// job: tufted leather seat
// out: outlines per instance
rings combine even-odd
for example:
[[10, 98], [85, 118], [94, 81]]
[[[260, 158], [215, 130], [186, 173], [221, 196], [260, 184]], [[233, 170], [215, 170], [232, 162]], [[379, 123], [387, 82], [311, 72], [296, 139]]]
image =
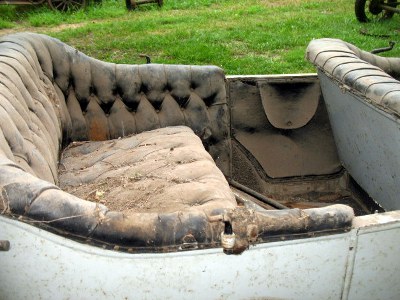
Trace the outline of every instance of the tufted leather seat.
[[[212, 66], [144, 65], [118, 65], [95, 60], [53, 38], [31, 33], [22, 33], [0, 38], [0, 185], [2, 192], [2, 211], [25, 218], [40, 220], [42, 224], [50, 224], [51, 228], [86, 238], [137, 247], [181, 244], [186, 238], [204, 244], [218, 242], [221, 224], [210, 225], [207, 219], [237, 205], [222, 172], [228, 177], [230, 170], [229, 122], [225, 88], [225, 78], [222, 70]], [[182, 205], [164, 207], [155, 199], [150, 210], [144, 214], [137, 210], [122, 213], [99, 203], [82, 200], [84, 193], [74, 190], [75, 196], [60, 189], [58, 184], [67, 191], [77, 186], [83, 188], [101, 182], [95, 179], [102, 173], [104, 179], [119, 175], [132, 178], [140, 173], [148, 180], [141, 179], [142, 189], [149, 190], [155, 186], [154, 177], [149, 179], [149, 166], [157, 167], [165, 167], [156, 174], [163, 178], [165, 193], [147, 193], [147, 198], [159, 198], [167, 202], [179, 201]], [[103, 156], [111, 153], [120, 161], [119, 169], [108, 170]], [[86, 174], [82, 167], [72, 167], [86, 162], [90, 158], [99, 162], [89, 167], [97, 174]], [[181, 181], [180, 188], [165, 185], [178, 180], [193, 180], [192, 185]], [[76, 142], [64, 151], [59, 177], [58, 166], [60, 153], [72, 142]], [[115, 143], [119, 152], [110, 152], [110, 143]], [[76, 141], [108, 141], [106, 142], [86, 142], [77, 146]], [[120, 185], [113, 191], [109, 190], [108, 194], [121, 192]], [[147, 146], [148, 139], [155, 141], [155, 146]], [[108, 160], [108, 167], [117, 162]], [[144, 196], [137, 189], [137, 198]], [[80, 155], [72, 159], [79, 149]], [[126, 189], [123, 197], [129, 194]]]
[[151, 213], [172, 213], [176, 211], [195, 211], [200, 208], [209, 214], [222, 213], [221, 207], [228, 208], [234, 208], [234, 198], [224, 177], [208, 153], [204, 149], [199, 138], [194, 134], [190, 128], [183, 126], [173, 126], [145, 132], [122, 139], [112, 140], [101, 142], [83, 142], [72, 143], [63, 153], [60, 163], [60, 186], [63, 190], [82, 198], [102, 203], [112, 210], [122, 210], [126, 213], [136, 212]]
[[[238, 206], [225, 178], [231, 176], [230, 120], [223, 70], [212, 66], [143, 65], [118, 65], [95, 60], [53, 38], [29, 32], [1, 37], [0, 43], [0, 214], [34, 224], [56, 232], [105, 247], [130, 251], [165, 251], [179, 249], [212, 247], [219, 246], [226, 222], [230, 223], [236, 234], [234, 252], [239, 253], [248, 247], [250, 242], [268, 240], [292, 234], [308, 236], [321, 232], [344, 230], [350, 226], [354, 214], [351, 208], [341, 205], [320, 209], [255, 212]], [[131, 207], [121, 207], [119, 201], [129, 197], [128, 204], [136, 203]]]

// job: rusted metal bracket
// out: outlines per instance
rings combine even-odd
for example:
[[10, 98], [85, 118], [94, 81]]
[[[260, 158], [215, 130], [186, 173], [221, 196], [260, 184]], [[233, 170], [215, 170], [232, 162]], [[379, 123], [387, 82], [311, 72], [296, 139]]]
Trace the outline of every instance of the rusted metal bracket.
[[140, 57], [146, 58], [146, 64], [150, 64], [151, 63], [151, 59], [149, 55], [143, 54], [139, 54], [139, 58]]
[[10, 247], [10, 242], [7, 240], [0, 240], [0, 251], [9, 251]]

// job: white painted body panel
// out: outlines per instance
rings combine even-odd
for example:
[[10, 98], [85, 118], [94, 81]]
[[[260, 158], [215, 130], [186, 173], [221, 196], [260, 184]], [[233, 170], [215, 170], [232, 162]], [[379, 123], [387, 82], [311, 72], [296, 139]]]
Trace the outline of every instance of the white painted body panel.
[[400, 250], [400, 211], [393, 211], [393, 212], [382, 214], [378, 214], [356, 218], [353, 226], [357, 229], [354, 257], [351, 277], [347, 279], [350, 281], [349, 299], [400, 299], [400, 260], [399, 256]]
[[135, 254], [116, 252], [76, 242], [24, 223], [0, 216], [0, 240], [9, 240], [11, 245], [9, 251], [0, 252], [0, 299], [261, 299], [372, 299], [400, 299], [399, 259], [400, 217], [399, 211], [356, 218], [354, 227], [350, 232], [328, 236], [260, 244], [253, 246], [242, 254], [237, 256], [224, 254], [222, 249], [195, 250], [183, 252], [160, 254]]
[[400, 203], [399, 199], [400, 189], [398, 174], [400, 167], [400, 122], [398, 117], [388, 113], [370, 103], [354, 92], [340, 86], [320, 71], [318, 74], [335, 140], [339, 156], [343, 165], [361, 187], [387, 211], [400, 209]]

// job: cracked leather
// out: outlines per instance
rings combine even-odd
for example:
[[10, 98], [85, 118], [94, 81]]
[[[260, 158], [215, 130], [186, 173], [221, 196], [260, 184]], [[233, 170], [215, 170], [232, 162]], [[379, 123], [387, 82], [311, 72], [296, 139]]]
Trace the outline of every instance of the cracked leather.
[[[225, 78], [222, 69], [212, 66], [144, 65], [120, 65], [98, 61], [53, 38], [33, 33], [21, 33], [0, 38], [0, 182], [1, 194], [0, 213], [67, 235], [71, 235], [87, 242], [93, 241], [107, 247], [120, 247], [166, 251], [166, 247], [176, 248], [183, 244], [192, 244], [199, 248], [219, 246], [220, 236], [224, 226], [219, 217], [235, 209], [236, 203], [222, 174], [230, 176], [230, 158], [229, 113], [225, 88]], [[88, 153], [97, 147], [96, 141], [121, 140], [131, 142], [130, 137], [173, 126], [186, 126], [189, 141], [196, 134], [198, 141], [195, 152], [203, 155], [198, 145], [203, 145], [221, 171], [210, 168], [210, 174], [218, 174], [217, 190], [225, 189], [227, 195], [217, 199], [213, 196], [198, 207], [183, 208], [177, 211], [124, 213], [110, 210], [103, 204], [84, 200], [60, 189], [58, 166], [61, 153], [72, 142], [91, 141], [87, 148], [81, 148]], [[235, 225], [239, 234], [241, 226], [247, 226], [245, 232], [249, 232], [248, 241], [254, 241], [268, 233], [269, 223], [261, 216], [253, 218], [256, 226], [250, 226], [253, 221], [245, 220]], [[342, 222], [327, 222], [332, 214], [324, 214], [322, 210], [315, 209], [315, 213], [321, 212], [320, 225], [312, 230], [347, 228], [353, 213], [334, 206], [333, 214], [346, 215]], [[286, 212], [295, 216], [286, 222], [285, 233], [298, 231], [299, 215], [293, 211]]]

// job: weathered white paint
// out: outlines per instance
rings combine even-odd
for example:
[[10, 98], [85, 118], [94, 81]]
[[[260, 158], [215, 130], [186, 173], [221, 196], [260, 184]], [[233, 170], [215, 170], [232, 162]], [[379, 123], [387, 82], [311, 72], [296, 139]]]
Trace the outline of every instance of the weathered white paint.
[[[9, 240], [12, 246], [8, 252], [0, 252], [0, 299], [258, 299], [262, 298], [275, 299], [337, 299], [346, 298], [348, 294], [350, 299], [367, 299], [366, 295], [374, 295], [375, 299], [395, 299], [400, 297], [398, 263], [400, 224], [398, 215], [391, 216], [390, 221], [377, 221], [373, 218], [363, 217], [362, 225], [347, 233], [322, 237], [262, 244], [252, 247], [239, 256], [225, 255], [221, 249], [198, 250], [164, 254], [132, 254], [115, 252], [75, 242], [27, 224], [0, 216], [0, 240]], [[358, 235], [358, 245], [352, 246], [354, 235]], [[343, 291], [348, 282], [348, 293]], [[348, 262], [354, 257], [354, 265]]]
[[400, 261], [399, 257], [400, 249], [400, 211], [394, 211], [382, 214], [377, 214], [356, 218], [354, 225], [357, 229], [358, 240], [357, 238], [356, 252], [351, 280], [351, 287], [349, 293], [349, 299], [391, 299], [396, 300], [400, 299]]
[[360, 185], [373, 199], [377, 199], [380, 205], [387, 210], [393, 210], [400, 209], [399, 195], [400, 191], [399, 179], [400, 161], [400, 121], [398, 117], [390, 114], [376, 107], [363, 98], [332, 80], [321, 71], [318, 74], [338, 152], [340, 158], [345, 168]]

